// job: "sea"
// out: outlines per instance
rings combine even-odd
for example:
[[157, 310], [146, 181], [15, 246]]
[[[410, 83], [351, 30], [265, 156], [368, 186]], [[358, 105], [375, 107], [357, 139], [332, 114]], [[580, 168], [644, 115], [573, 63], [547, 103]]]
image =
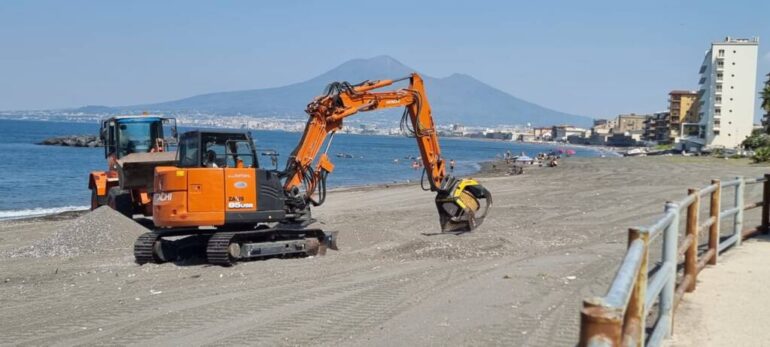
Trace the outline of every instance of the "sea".
[[[0, 120], [0, 220], [26, 218], [79, 210], [89, 209], [88, 175], [90, 171], [107, 169], [103, 148], [81, 148], [37, 145], [43, 140], [53, 136], [98, 134], [99, 124], [95, 122], [83, 123], [19, 120]], [[337, 134], [332, 143], [329, 153], [336, 170], [328, 176], [328, 187], [336, 187], [391, 183], [414, 182], [420, 180], [421, 170], [412, 169], [412, 158], [420, 155], [414, 139], [400, 136], [385, 136]], [[507, 152], [530, 155], [565, 148], [554, 144], [538, 144], [493, 140], [480, 140], [453, 138], [441, 138], [441, 149], [446, 160], [454, 159], [456, 163], [454, 174], [458, 176], [467, 176], [479, 171], [481, 162], [500, 158]], [[274, 131], [251, 130], [258, 150], [275, 150], [280, 154], [278, 167], [283, 169], [286, 159], [300, 138], [301, 133]], [[589, 148], [573, 148], [576, 156], [588, 157], [601, 156], [602, 152]], [[260, 157], [262, 167], [273, 167], [268, 157]], [[191, 129], [180, 127], [180, 132]], [[338, 153], [346, 155], [337, 158]]]

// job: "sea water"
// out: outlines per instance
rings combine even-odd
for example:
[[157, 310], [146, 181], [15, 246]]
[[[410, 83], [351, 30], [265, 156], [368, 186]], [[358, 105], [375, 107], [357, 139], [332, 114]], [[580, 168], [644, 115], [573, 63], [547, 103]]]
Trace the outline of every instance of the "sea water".
[[[90, 202], [90, 192], [88, 188], [88, 175], [90, 171], [107, 169], [103, 148], [82, 148], [36, 145], [51, 136], [98, 134], [99, 124], [95, 122], [83, 123], [71, 123], [44, 121], [0, 120], [0, 220], [51, 214], [74, 210], [87, 209]], [[328, 154], [336, 167], [328, 178], [328, 187], [335, 187], [415, 181], [420, 181], [422, 170], [412, 168], [413, 157], [419, 157], [419, 151], [415, 139], [399, 136], [383, 136], [336, 134]], [[508, 151], [514, 154], [524, 153], [533, 156], [540, 152], [548, 152], [560, 147], [548, 144], [529, 144], [506, 141], [486, 141], [450, 138], [441, 138], [441, 148], [445, 160], [454, 159], [456, 163], [454, 174], [458, 176], [470, 175], [479, 170], [481, 162], [498, 158]], [[278, 168], [283, 170], [286, 159], [301, 137], [301, 133], [274, 131], [251, 131], [258, 151], [275, 150], [280, 154]], [[576, 156], [597, 156], [601, 153], [591, 149], [576, 148]], [[261, 167], [273, 168], [269, 157], [259, 156]], [[179, 131], [190, 130], [181, 127]], [[338, 153], [345, 156], [337, 157]]]

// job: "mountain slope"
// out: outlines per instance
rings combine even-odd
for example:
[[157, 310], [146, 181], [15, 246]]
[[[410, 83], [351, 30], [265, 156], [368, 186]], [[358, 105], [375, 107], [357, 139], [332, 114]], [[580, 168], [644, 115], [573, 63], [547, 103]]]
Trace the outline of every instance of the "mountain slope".
[[[115, 108], [121, 111], [156, 111], [160, 112], [181, 111], [194, 111], [216, 113], [225, 115], [244, 114], [259, 116], [304, 116], [304, 108], [312, 98], [322, 93], [327, 84], [334, 81], [346, 81], [357, 83], [367, 79], [371, 80], [404, 77], [415, 70], [388, 56], [380, 56], [369, 59], [354, 59], [310, 80], [281, 87], [205, 94], [163, 103], [121, 107]], [[578, 125], [587, 125], [592, 122], [589, 118], [556, 111], [519, 99], [466, 75], [454, 74], [445, 78], [436, 78], [424, 75], [427, 92], [437, 123], [443, 124], [457, 122], [468, 125], [524, 124], [547, 125], [566, 123]], [[391, 117], [399, 112], [391, 111], [377, 113], [377, 117]], [[397, 86], [406, 86], [405, 81]]]

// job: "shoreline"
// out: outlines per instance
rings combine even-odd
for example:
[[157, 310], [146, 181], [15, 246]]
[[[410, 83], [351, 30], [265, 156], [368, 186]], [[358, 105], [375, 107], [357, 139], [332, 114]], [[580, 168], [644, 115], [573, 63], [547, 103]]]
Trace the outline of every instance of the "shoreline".
[[[0, 218], [0, 223], [19, 222], [56, 221], [76, 218], [91, 211], [87, 206], [77, 206], [79, 207], [70, 209], [67, 207], [55, 208], [46, 208], [51, 210], [60, 209], [67, 209], [62, 211], [54, 211], [50, 213], [34, 213], [34, 211], [45, 210], [42, 208], [34, 208], [19, 210], [0, 211], [1, 212], [15, 212], [30, 211], [30, 215], [26, 216], [17, 216], [6, 218]], [[419, 187], [420, 181], [409, 181], [407, 182], [377, 183], [357, 185], [341, 186], [329, 188], [327, 192], [344, 192], [367, 191], [378, 189], [386, 189], [414, 185]], [[468, 178], [481, 177], [492, 177], [505, 176], [507, 172], [494, 167], [496, 162], [505, 165], [505, 161], [496, 159], [477, 162], [480, 168], [474, 172], [463, 176]]]

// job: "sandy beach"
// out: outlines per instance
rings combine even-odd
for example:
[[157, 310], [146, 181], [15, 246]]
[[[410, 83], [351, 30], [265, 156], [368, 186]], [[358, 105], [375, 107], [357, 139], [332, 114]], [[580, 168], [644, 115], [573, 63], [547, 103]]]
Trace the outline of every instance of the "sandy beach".
[[[86, 344], [147, 345], [509, 345], [565, 346], [577, 342], [580, 299], [604, 293], [624, 253], [627, 227], [649, 223], [662, 211], [664, 201], [682, 198], [688, 187], [702, 187], [715, 177], [758, 176], [770, 171], [770, 167], [753, 165], [744, 160], [674, 157], [646, 157], [642, 158], [566, 158], [558, 168], [528, 168], [522, 176], [503, 176], [499, 171], [478, 175], [494, 196], [494, 210], [477, 231], [459, 236], [440, 234], [432, 195], [413, 184], [333, 190], [324, 206], [313, 210], [318, 227], [339, 232], [339, 249], [321, 257], [254, 261], [227, 268], [189, 263], [139, 266], [133, 263], [132, 241], [143, 230], [137, 225], [106, 210], [0, 223], [0, 328], [1, 344], [18, 345]], [[755, 225], [759, 215], [748, 213], [746, 225]], [[747, 190], [747, 199], [759, 199], [759, 190]], [[79, 241], [92, 240], [93, 244], [84, 246]]]

